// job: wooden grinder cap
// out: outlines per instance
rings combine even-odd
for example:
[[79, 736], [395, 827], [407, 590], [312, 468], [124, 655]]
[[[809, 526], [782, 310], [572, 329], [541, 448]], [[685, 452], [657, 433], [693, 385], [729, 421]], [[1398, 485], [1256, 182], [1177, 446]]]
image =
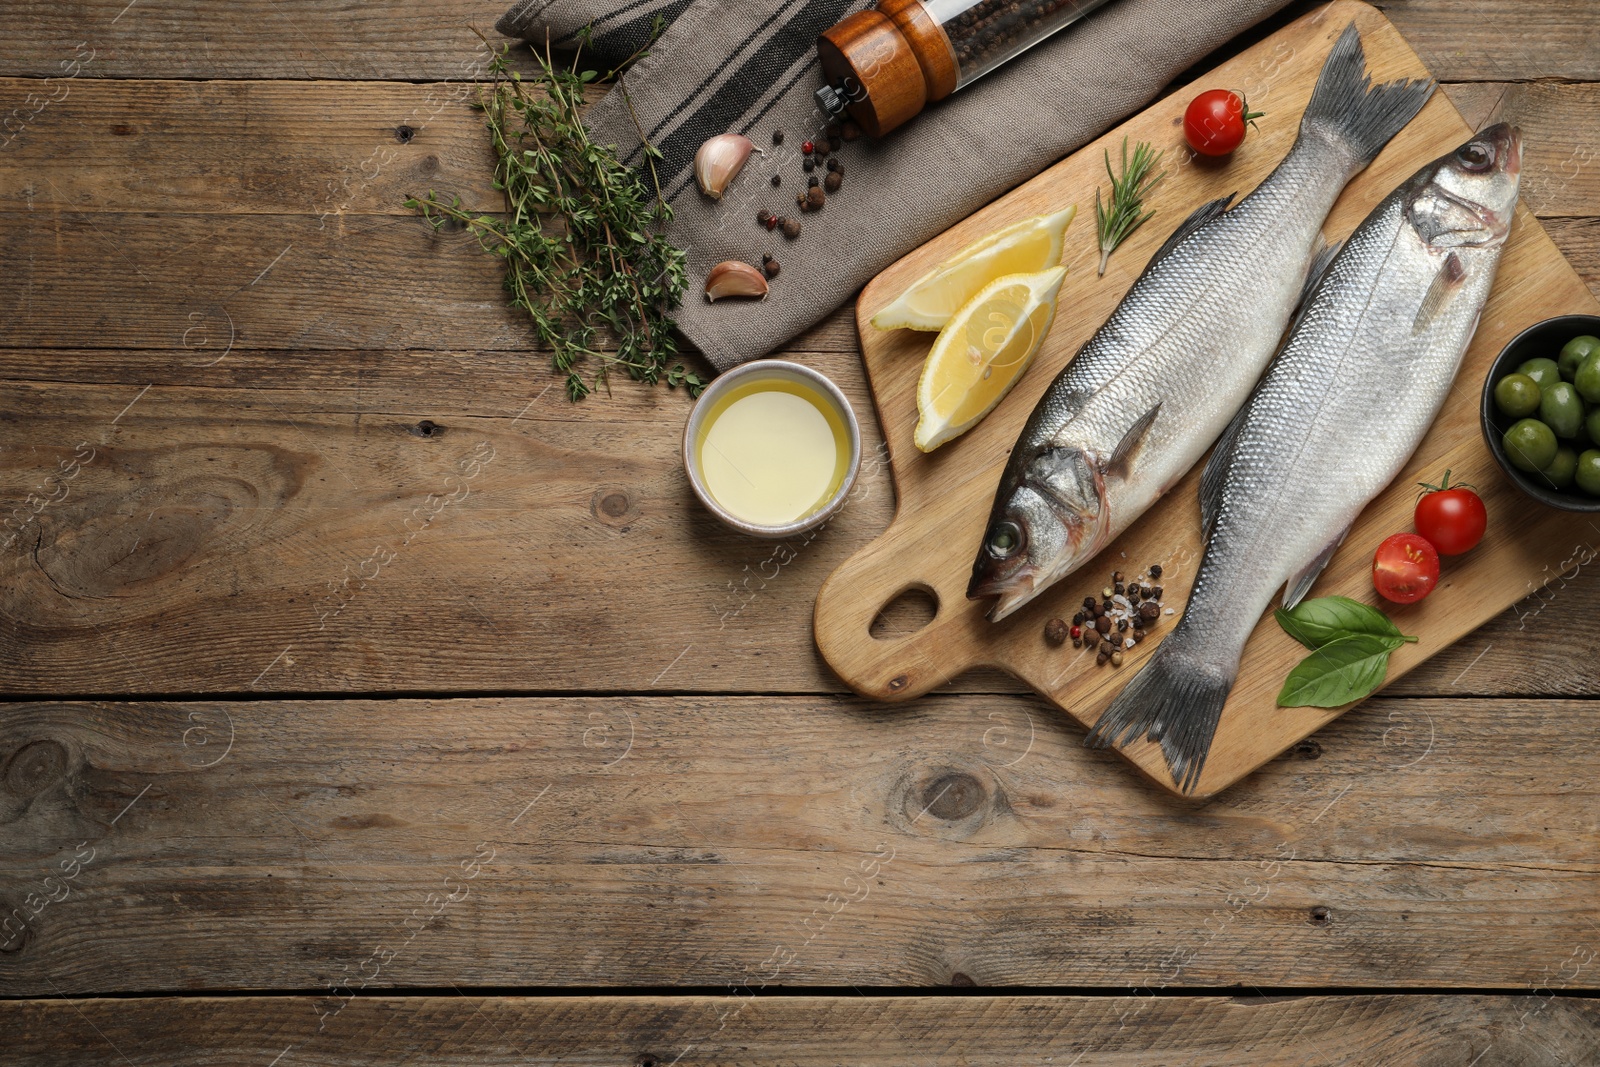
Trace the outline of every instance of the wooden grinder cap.
[[817, 45], [825, 80], [833, 86], [850, 77], [865, 91], [849, 104], [850, 115], [873, 137], [881, 136], [918, 114], [927, 102], [940, 100], [955, 90], [958, 68], [947, 36], [918, 0], [885, 0], [878, 8], [855, 12], [822, 34]]

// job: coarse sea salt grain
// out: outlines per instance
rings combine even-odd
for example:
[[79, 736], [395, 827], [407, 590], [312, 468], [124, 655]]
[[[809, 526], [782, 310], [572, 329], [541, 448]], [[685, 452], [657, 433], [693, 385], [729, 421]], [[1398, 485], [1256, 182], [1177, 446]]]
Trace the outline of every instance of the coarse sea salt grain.
[[1165, 608], [1163, 614], [1166, 615], [1172, 615], [1176, 612], [1171, 608]]

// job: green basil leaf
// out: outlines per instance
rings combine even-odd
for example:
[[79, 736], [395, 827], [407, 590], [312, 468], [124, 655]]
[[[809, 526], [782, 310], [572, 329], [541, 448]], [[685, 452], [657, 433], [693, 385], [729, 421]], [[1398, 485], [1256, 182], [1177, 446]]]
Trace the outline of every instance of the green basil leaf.
[[1284, 707], [1339, 707], [1369, 695], [1381, 685], [1385, 677], [1390, 653], [1404, 643], [1404, 637], [1387, 637], [1369, 634], [1354, 634], [1335, 639], [1310, 653], [1290, 672], [1277, 699], [1278, 705]]
[[1329, 596], [1303, 601], [1291, 610], [1277, 609], [1274, 616], [1284, 631], [1308, 648], [1317, 649], [1341, 637], [1362, 634], [1398, 639], [1401, 643], [1417, 641], [1416, 637], [1404, 635], [1387, 615], [1375, 608], [1346, 597]]

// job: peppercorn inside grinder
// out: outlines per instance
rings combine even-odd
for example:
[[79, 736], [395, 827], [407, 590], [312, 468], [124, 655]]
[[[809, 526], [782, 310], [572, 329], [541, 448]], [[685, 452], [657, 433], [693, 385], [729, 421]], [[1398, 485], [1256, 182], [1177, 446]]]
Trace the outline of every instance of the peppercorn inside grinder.
[[875, 8], [854, 12], [818, 37], [818, 51], [825, 83], [815, 94], [823, 110], [835, 118], [846, 111], [870, 136], [880, 137], [917, 115], [927, 103], [945, 98], [1101, 6], [1108, 0], [884, 0]]

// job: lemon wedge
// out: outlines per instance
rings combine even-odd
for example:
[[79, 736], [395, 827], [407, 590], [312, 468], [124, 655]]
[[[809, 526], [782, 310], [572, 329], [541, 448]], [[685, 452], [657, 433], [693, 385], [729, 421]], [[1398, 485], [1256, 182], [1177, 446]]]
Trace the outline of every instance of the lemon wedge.
[[957, 310], [970, 301], [975, 294], [1000, 276], [1043, 271], [1058, 264], [1062, 255], [1064, 235], [1077, 210], [1073, 205], [1058, 213], [1026, 219], [974, 242], [914, 283], [907, 291], [871, 318], [872, 325], [882, 330], [902, 328], [927, 331], [941, 330]]
[[994, 280], [957, 311], [940, 333], [928, 355], [917, 388], [919, 419], [914, 435], [915, 445], [927, 453], [970, 429], [1001, 401], [1028, 368], [1052, 324], [1059, 289], [1067, 268], [1058, 266], [1036, 273], [1010, 275]]

